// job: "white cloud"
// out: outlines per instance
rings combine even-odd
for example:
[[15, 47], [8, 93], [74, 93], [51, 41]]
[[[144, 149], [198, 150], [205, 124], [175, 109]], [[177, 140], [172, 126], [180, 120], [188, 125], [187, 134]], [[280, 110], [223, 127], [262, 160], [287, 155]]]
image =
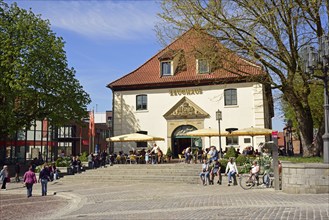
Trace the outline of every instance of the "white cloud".
[[148, 38], [153, 30], [157, 18], [155, 13], [159, 10], [157, 4], [153, 1], [48, 1], [44, 2], [36, 1], [24, 1], [22, 2], [18, 2], [18, 5], [27, 8], [31, 7], [33, 12], [37, 14], [41, 14], [43, 19], [49, 19], [52, 27], [59, 28], [75, 32], [88, 37], [95, 38], [125, 39]]

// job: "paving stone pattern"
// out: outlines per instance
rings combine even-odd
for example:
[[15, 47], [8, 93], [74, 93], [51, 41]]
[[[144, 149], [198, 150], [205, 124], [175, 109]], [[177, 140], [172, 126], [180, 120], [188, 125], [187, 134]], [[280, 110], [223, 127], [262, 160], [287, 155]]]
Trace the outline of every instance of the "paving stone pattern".
[[8, 219], [132, 219], [136, 220], [141, 219], [246, 219], [250, 220], [259, 219], [265, 220], [270, 219], [294, 219], [302, 220], [310, 219], [329, 220], [329, 194], [304, 194], [300, 195], [288, 194], [272, 189], [260, 188], [245, 190], [238, 186], [216, 185], [204, 186], [200, 184], [192, 184], [159, 182], [155, 183], [130, 181], [122, 182], [62, 181], [64, 178], [48, 184], [49, 196], [41, 197], [40, 184], [34, 185], [33, 198], [26, 198], [26, 190], [21, 183], [9, 183], [7, 191], [0, 191], [0, 208], [1, 220]]

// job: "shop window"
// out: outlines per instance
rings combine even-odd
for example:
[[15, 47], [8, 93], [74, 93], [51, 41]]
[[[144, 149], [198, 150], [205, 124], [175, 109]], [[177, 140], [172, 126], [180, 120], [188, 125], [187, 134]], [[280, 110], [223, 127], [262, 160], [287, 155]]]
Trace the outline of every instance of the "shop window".
[[136, 98], [136, 110], [147, 110], [147, 95], [137, 95]]
[[235, 89], [225, 89], [224, 92], [225, 102], [225, 106], [233, 105], [237, 105], [237, 90]]

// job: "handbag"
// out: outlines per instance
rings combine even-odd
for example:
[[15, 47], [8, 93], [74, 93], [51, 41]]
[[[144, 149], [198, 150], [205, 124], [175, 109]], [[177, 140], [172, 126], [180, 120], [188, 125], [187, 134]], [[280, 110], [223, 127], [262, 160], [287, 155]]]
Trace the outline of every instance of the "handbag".
[[5, 180], [8, 184], [10, 181], [10, 177], [6, 177]]

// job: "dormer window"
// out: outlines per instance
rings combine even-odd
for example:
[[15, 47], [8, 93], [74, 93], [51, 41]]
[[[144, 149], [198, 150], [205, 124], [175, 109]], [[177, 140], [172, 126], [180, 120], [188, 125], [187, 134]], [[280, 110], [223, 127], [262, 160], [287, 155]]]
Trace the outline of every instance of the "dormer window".
[[169, 60], [170, 61], [161, 61], [161, 75], [164, 76], [169, 76], [173, 75], [173, 62]]
[[200, 74], [209, 73], [210, 71], [210, 66], [208, 60], [204, 59], [197, 59], [197, 63], [196, 64], [198, 73]]

